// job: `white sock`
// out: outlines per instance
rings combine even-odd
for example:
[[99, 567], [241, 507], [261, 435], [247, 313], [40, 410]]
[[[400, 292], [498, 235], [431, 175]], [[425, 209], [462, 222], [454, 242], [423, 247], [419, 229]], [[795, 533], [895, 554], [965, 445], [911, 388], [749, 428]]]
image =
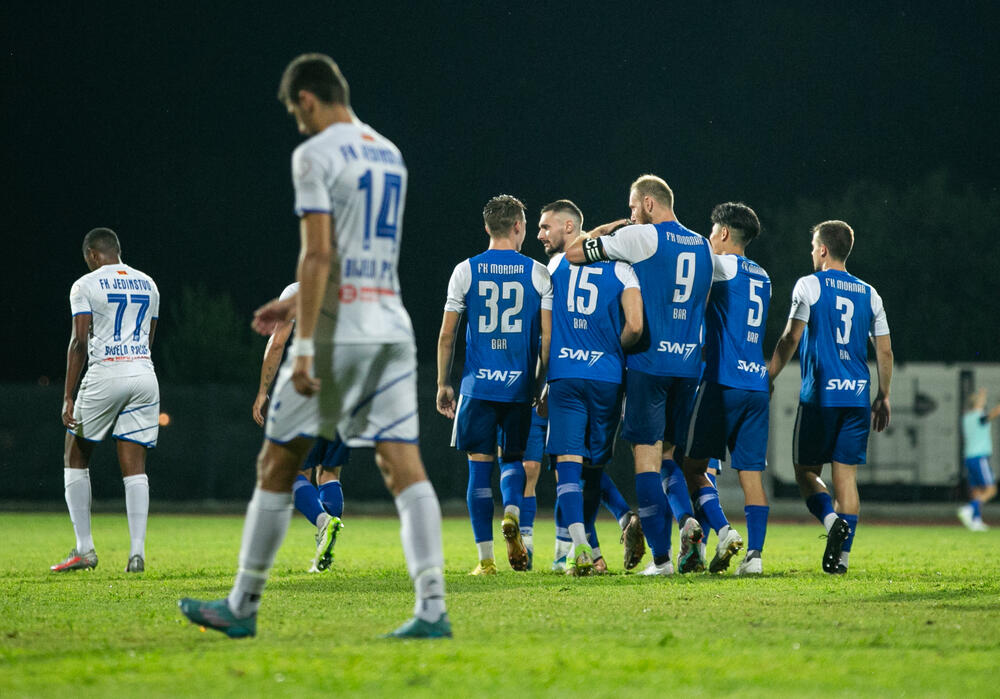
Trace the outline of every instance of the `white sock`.
[[849, 557], [850, 551], [842, 551], [839, 562], [842, 565], [846, 567], [848, 566]]
[[257, 486], [247, 509], [239, 559], [239, 570], [228, 598], [228, 605], [233, 614], [239, 617], [246, 617], [256, 612], [260, 605], [260, 598], [275, 557], [288, 529], [292, 511], [292, 496], [290, 492], [280, 493], [262, 490]]
[[620, 527], [624, 532], [624, 530], [630, 521], [632, 513], [628, 512], [622, 516], [618, 521]]
[[525, 529], [522, 528], [522, 540], [527, 550], [533, 553], [533, 534], [524, 534]]
[[588, 544], [586, 532], [583, 523], [576, 522], [569, 525], [568, 528], [573, 547]]
[[76, 538], [76, 549], [81, 555], [95, 549], [91, 529], [91, 484], [89, 474], [89, 469], [76, 469], [64, 468], [65, 498], [73, 526]]
[[443, 565], [443, 550], [441, 528], [441, 511], [435, 491], [429, 481], [421, 481], [406, 488], [394, 499], [400, 519], [400, 535], [409, 573], [414, 585], [416, 599], [414, 611], [414, 616], [434, 623], [445, 613]]
[[568, 555], [573, 548], [574, 545], [572, 541], [568, 541], [556, 539], [555, 546], [555, 559], [564, 558]]
[[828, 533], [836, 520], [840, 517], [834, 512], [826, 515], [823, 521], [823, 525]]
[[506, 505], [504, 511], [505, 515], [510, 513], [515, 519], [520, 520], [520, 507], [512, 505]]
[[491, 539], [490, 541], [478, 542], [476, 544], [479, 560], [494, 559], [494, 549], [493, 542]]
[[594, 547], [592, 551], [592, 557], [595, 561], [603, 556], [602, 555], [599, 545], [598, 547]]
[[147, 474], [139, 474], [132, 476], [124, 477], [126, 508], [131, 542], [130, 551], [130, 558], [135, 555], [144, 556], [144, 545], [146, 533], [149, 508], [149, 483]]

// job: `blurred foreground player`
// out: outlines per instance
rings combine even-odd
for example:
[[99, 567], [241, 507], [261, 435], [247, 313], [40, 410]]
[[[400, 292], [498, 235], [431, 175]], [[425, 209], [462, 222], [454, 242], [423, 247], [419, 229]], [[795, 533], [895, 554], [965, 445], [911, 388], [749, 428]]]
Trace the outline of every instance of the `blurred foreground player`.
[[[84, 237], [83, 254], [90, 273], [77, 280], [70, 292], [73, 327], [67, 354], [67, 366], [62, 420], [67, 430], [64, 461], [65, 497], [76, 536], [76, 545], [66, 559], [50, 568], [55, 572], [94, 568], [98, 564], [90, 523], [91, 494], [89, 462], [95, 446], [110, 432], [117, 441], [118, 458], [124, 483], [131, 543], [126, 572], [144, 572], [144, 546], [149, 506], [149, 486], [145, 468], [146, 450], [156, 446], [159, 423], [159, 390], [150, 352], [156, 327], [160, 293], [151, 277], [123, 263], [118, 236], [108, 228], [94, 228]], [[78, 379], [86, 361], [88, 369], [81, 384]]]
[[990, 457], [992, 453], [992, 439], [990, 422], [1000, 416], [1000, 404], [986, 412], [987, 394], [984, 387], [968, 396], [966, 408], [962, 421], [965, 464], [970, 491], [970, 502], [958, 509], [958, 517], [966, 527], [974, 531], [985, 531], [989, 528], [983, 521], [981, 511], [982, 505], [991, 500], [996, 494], [996, 482], [990, 463]]
[[[341, 518], [344, 508], [344, 501], [340, 478], [341, 468], [348, 462], [350, 450], [339, 438], [333, 441], [320, 438], [312, 447], [300, 473], [293, 484], [293, 501], [296, 509], [306, 517], [317, 529], [315, 536], [316, 552], [308, 572], [320, 572], [329, 568], [334, 558], [333, 550], [339, 533], [344, 526]], [[294, 318], [279, 323], [269, 337], [262, 362], [258, 392], [252, 408], [253, 419], [262, 427], [265, 423], [270, 387], [281, 363], [285, 348], [294, 328]], [[279, 296], [279, 301], [290, 299], [298, 293], [299, 282], [287, 286]]]
[[[471, 575], [496, 574], [493, 546], [493, 498], [491, 478], [498, 447], [500, 451], [500, 483], [504, 513], [502, 525], [509, 563], [516, 572], [528, 570], [529, 556], [521, 534], [519, 521], [526, 480], [522, 461], [530, 427], [532, 403], [537, 399], [546, 371], [551, 328], [551, 280], [545, 266], [520, 253], [525, 236], [526, 222], [524, 205], [512, 195], [499, 195], [489, 200], [483, 210], [484, 226], [490, 242], [487, 251], [459, 263], [451, 274], [438, 342], [436, 408], [442, 415], [454, 419], [452, 446], [467, 453], [469, 472], [467, 501], [479, 563]], [[466, 352], [458, 402], [450, 378], [457, 326], [463, 312], [467, 315]]]
[[297, 277], [301, 287], [294, 300], [272, 301], [256, 313], [255, 328], [269, 335], [277, 322], [295, 316], [297, 327], [289, 358], [278, 376], [258, 465], [258, 482], [247, 511], [236, 579], [228, 598], [211, 602], [185, 598], [178, 605], [191, 621], [237, 637], [254, 636], [262, 591], [290, 521], [293, 482], [316, 436], [333, 440], [338, 433], [350, 447], [375, 446], [375, 458], [400, 514], [402, 545], [416, 593], [414, 617], [387, 636], [401, 638], [451, 637], [451, 626], [445, 609], [440, 506], [426, 475], [419, 452], [416, 392], [416, 354], [411, 323], [400, 298], [397, 268], [408, 171], [396, 146], [356, 118], [350, 107], [348, 85], [336, 64], [327, 55], [305, 54], [290, 62], [282, 78], [278, 96], [308, 139], [292, 155], [292, 171], [302, 240]]
[[[822, 523], [828, 533], [821, 569], [830, 574], [846, 574], [859, 514], [859, 498], [856, 479], [857, 466], [865, 463], [870, 429], [882, 432], [890, 422], [890, 386], [894, 364], [889, 329], [881, 298], [873, 287], [847, 272], [845, 264], [854, 244], [854, 232], [848, 224], [831, 219], [813, 227], [811, 255], [815, 273], [799, 279], [794, 287], [788, 323], [776, 346], [768, 367], [771, 385], [800, 345], [801, 384], [800, 401], [793, 439], [793, 459], [797, 482], [810, 512]], [[867, 362], [868, 338], [874, 343], [879, 384], [875, 399], [869, 404], [870, 375]], [[840, 511], [835, 513], [833, 500], [821, 476], [824, 463], [832, 463], [832, 483]]]

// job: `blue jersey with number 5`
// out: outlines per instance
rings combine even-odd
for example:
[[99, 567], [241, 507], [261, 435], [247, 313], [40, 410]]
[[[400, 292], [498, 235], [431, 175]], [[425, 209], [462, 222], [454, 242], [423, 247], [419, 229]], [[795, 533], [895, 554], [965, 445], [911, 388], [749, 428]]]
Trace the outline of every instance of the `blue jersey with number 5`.
[[531, 400], [540, 338], [540, 312], [543, 307], [551, 309], [551, 284], [548, 273], [543, 265], [513, 250], [488, 250], [457, 265], [450, 281], [445, 310], [467, 314], [466, 353], [460, 392], [468, 397], [503, 402], [527, 402]]
[[768, 275], [760, 266], [742, 256], [729, 254], [714, 256], [714, 276], [706, 314], [705, 365], [704, 378], [724, 386], [753, 391], [767, 391], [769, 387], [767, 367], [764, 359], [762, 345], [771, 293], [771, 283]]
[[837, 407], [860, 407], [868, 405], [870, 376], [867, 361], [868, 336], [887, 335], [889, 331], [881, 299], [873, 287], [845, 271], [827, 270], [799, 279], [793, 291], [791, 318], [805, 321], [806, 325], [800, 343], [800, 358], [802, 377], [800, 401], [814, 405]]

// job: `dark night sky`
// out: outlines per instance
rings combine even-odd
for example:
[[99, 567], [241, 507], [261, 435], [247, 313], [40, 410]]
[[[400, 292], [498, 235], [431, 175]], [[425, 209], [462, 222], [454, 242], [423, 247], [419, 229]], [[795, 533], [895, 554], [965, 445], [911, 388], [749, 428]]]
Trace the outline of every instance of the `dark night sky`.
[[[572, 10], [494, 3], [407, 3], [399, 10], [377, 3], [283, 4], [264, 11], [239, 3], [120, 3], [120, 7], [89, 3], [6, 4], [0, 12], [4, 35], [4, 243], [2, 380], [62, 377], [69, 326], [68, 289], [85, 270], [78, 245], [88, 229], [105, 224], [120, 233], [128, 262], [157, 278], [166, 310], [186, 283], [229, 292], [246, 315], [292, 280], [298, 243], [289, 172], [289, 155], [301, 138], [274, 95], [283, 66], [298, 53], [321, 50], [335, 57], [350, 82], [356, 114], [400, 145], [410, 170], [402, 265], [403, 296], [414, 319], [422, 361], [431, 359], [447, 279], [454, 264], [485, 245], [480, 211], [487, 198], [502, 191], [520, 196], [533, 212], [556, 197], [574, 198], [594, 224], [626, 213], [627, 184], [646, 170], [665, 176], [676, 192], [680, 221], [703, 233], [713, 203], [742, 199], [762, 213], [798, 198], [834, 195], [859, 178], [901, 185], [944, 167], [959, 181], [994, 189], [1000, 157], [1000, 53], [997, 42], [1000, 12], [993, 3], [861, 3], [829, 9], [805, 3], [704, 4], [572, 5]], [[541, 248], [530, 238], [523, 252], [538, 257]], [[785, 313], [787, 300], [776, 298], [772, 313]]]

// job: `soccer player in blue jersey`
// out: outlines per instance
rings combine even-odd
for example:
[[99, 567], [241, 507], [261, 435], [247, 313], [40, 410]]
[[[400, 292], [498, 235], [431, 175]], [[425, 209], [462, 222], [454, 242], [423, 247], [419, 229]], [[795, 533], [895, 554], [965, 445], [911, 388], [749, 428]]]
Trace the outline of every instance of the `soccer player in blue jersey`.
[[711, 215], [712, 229], [709, 240], [715, 254], [713, 284], [706, 312], [705, 367], [688, 428], [683, 469], [690, 478], [701, 480], [697, 498], [706, 519], [718, 536], [715, 555], [709, 566], [710, 572], [717, 573], [728, 568], [730, 560], [743, 546], [742, 538], [728, 523], [719, 504], [718, 491], [706, 472], [710, 458], [725, 460], [728, 449], [745, 495], [745, 510], [749, 541], [747, 553], [736, 574], [762, 573], [761, 555], [769, 510], [761, 475], [765, 467], [769, 420], [769, 385], [762, 344], [771, 292], [771, 283], [766, 271], [744, 256], [746, 247], [760, 233], [760, 222], [754, 211], [746, 204], [729, 202], [715, 207]]
[[[669, 575], [673, 573], [670, 543], [673, 516], [659, 479], [664, 441], [677, 445], [688, 422], [691, 403], [701, 371], [704, 314], [713, 274], [712, 254], [707, 239], [682, 226], [675, 217], [673, 192], [664, 180], [653, 175], [643, 175], [630, 186], [629, 203], [633, 225], [618, 228], [624, 221], [610, 223], [591, 231], [591, 238], [572, 243], [565, 255], [575, 265], [617, 259], [631, 264], [640, 283], [646, 316], [643, 336], [626, 361], [626, 393], [622, 437], [633, 444], [640, 519], [654, 559], [642, 573], [650, 575]], [[688, 516], [681, 527], [680, 570], [684, 572], [692, 562], [701, 562], [698, 547], [703, 531], [695, 518]]]
[[[846, 574], [859, 514], [859, 498], [856, 480], [857, 466], [865, 463], [870, 427], [880, 433], [890, 422], [890, 387], [894, 363], [889, 330], [881, 298], [872, 286], [849, 274], [844, 266], [854, 244], [854, 232], [846, 222], [833, 220], [817, 224], [812, 230], [811, 256], [815, 272], [795, 282], [788, 322], [768, 365], [771, 385], [800, 345], [801, 380], [800, 401], [793, 440], [793, 458], [797, 482], [810, 512], [822, 522], [828, 534], [821, 569], [830, 574]], [[869, 405], [870, 375], [867, 362], [868, 338], [874, 343], [879, 384], [874, 401]], [[832, 482], [840, 512], [835, 512], [833, 500], [821, 476], [824, 463], [832, 463]]]
[[970, 501], [958, 509], [958, 517], [966, 527], [973, 531], [985, 531], [989, 528], [983, 521], [981, 513], [982, 506], [994, 497], [997, 489], [994, 475], [990, 465], [990, 457], [992, 453], [992, 439], [990, 422], [1000, 416], [1000, 405], [995, 406], [992, 410], [986, 412], [987, 398], [986, 388], [982, 388], [968, 396], [965, 412], [962, 419], [963, 439], [963, 448], [970, 492]]
[[[472, 575], [496, 574], [492, 529], [493, 497], [490, 480], [499, 442], [500, 452], [501, 488], [504, 513], [502, 528], [510, 564], [515, 571], [527, 570], [528, 556], [520, 531], [519, 520], [525, 482], [522, 460], [530, 424], [532, 403], [537, 399], [546, 373], [551, 329], [551, 280], [545, 266], [519, 253], [526, 231], [525, 206], [515, 197], [501, 194], [487, 202], [483, 212], [485, 228], [490, 240], [488, 250], [457, 265], [450, 279], [438, 345], [436, 407], [441, 414], [454, 419], [453, 446], [467, 453], [469, 467], [468, 504], [479, 561]], [[449, 379], [457, 325], [462, 313], [467, 313], [466, 354], [458, 402]]]
[[[585, 461], [589, 460], [591, 474], [610, 460], [620, 414], [620, 395], [625, 363], [625, 350], [641, 339], [643, 324], [643, 307], [638, 281], [632, 268], [623, 262], [603, 262], [585, 266], [571, 265], [561, 251], [551, 259], [549, 266], [553, 288], [552, 336], [548, 377], [548, 403], [549, 427], [546, 451], [557, 460], [557, 506], [563, 513], [574, 549], [567, 559], [569, 572], [575, 575], [586, 575], [593, 571], [595, 554], [588, 539], [585, 523], [593, 524], [584, 512], [583, 475]], [[560, 212], [582, 223], [582, 212], [569, 200], [560, 200], [542, 208], [541, 230]], [[552, 249], [564, 249], [567, 236], [576, 237], [572, 230], [549, 226], [548, 240]], [[600, 478], [588, 477], [597, 486], [587, 515], [596, 516], [600, 494]]]

